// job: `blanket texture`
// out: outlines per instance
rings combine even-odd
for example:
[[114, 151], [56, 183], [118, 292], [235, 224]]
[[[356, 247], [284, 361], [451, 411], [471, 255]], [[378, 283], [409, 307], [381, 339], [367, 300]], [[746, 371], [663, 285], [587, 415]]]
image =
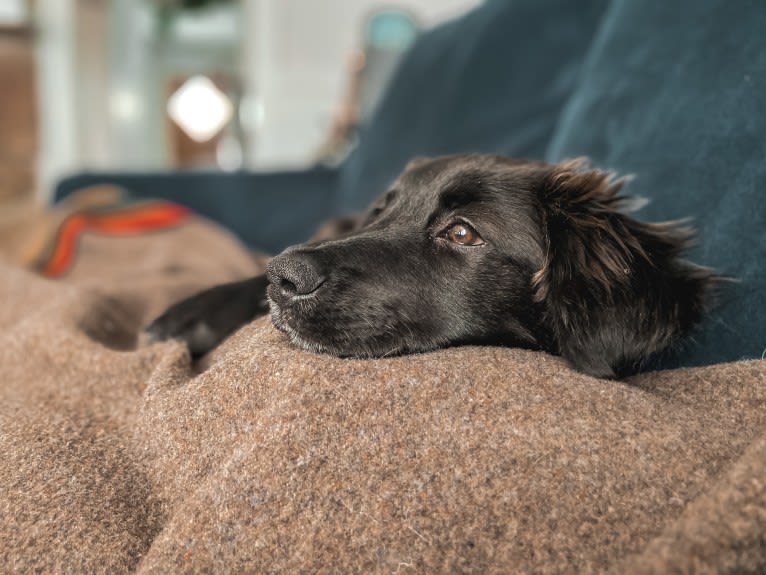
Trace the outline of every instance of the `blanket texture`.
[[375, 360], [340, 359], [296, 350], [264, 318], [242, 328], [200, 364], [193, 364], [179, 342], [144, 345], [139, 328], [174, 299], [211, 284], [256, 273], [259, 265], [228, 235], [195, 219], [177, 229], [134, 238], [84, 237], [78, 260], [64, 279], [51, 281], [10, 265], [0, 268], [0, 572], [143, 573], [218, 572], [420, 573], [424, 572], [657, 573], [757, 573], [766, 570], [766, 363], [753, 361], [646, 374], [621, 382], [597, 380], [574, 372], [558, 358], [541, 353], [493, 347], [462, 347], [413, 356]]

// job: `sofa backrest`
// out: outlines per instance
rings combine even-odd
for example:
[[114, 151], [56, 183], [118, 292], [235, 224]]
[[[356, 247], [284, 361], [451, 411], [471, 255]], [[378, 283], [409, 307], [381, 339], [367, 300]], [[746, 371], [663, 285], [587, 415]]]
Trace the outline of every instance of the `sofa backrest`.
[[766, 2], [759, 0], [730, 2], [724, 0], [614, 3], [609, 9], [590, 50], [577, 87], [566, 106], [545, 157], [549, 162], [586, 154], [594, 164], [637, 176], [626, 191], [649, 198], [650, 204], [635, 215], [643, 220], [658, 221], [690, 217], [698, 233], [697, 245], [690, 254], [690, 260], [712, 267], [739, 281], [722, 286], [717, 310], [674, 364], [691, 365], [743, 358], [760, 358], [766, 350]]

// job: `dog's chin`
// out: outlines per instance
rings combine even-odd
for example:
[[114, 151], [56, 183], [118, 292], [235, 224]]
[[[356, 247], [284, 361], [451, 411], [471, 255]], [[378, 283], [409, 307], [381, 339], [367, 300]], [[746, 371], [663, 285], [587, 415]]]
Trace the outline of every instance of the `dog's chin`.
[[382, 345], [374, 340], [370, 341], [362, 337], [357, 338], [349, 337], [342, 343], [331, 341], [317, 341], [307, 336], [296, 323], [287, 318], [278, 304], [269, 298], [270, 311], [272, 323], [276, 328], [286, 334], [293, 345], [301, 349], [315, 353], [330, 355], [343, 358], [361, 358], [365, 359], [396, 356], [406, 353], [416, 353], [433, 349], [437, 346], [426, 349], [410, 349], [401, 344]]
[[293, 327], [290, 323], [283, 318], [282, 312], [279, 306], [271, 300], [269, 300], [272, 323], [276, 328], [286, 334], [289, 338], [292, 344], [297, 347], [304, 350], [316, 353], [321, 353], [333, 355], [339, 355], [338, 353], [334, 353], [332, 349], [325, 345], [311, 341], [302, 336], [297, 329]]

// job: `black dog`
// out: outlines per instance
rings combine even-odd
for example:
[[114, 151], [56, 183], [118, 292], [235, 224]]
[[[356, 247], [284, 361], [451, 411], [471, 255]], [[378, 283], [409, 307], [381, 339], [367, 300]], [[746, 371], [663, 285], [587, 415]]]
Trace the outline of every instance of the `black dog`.
[[479, 154], [413, 161], [390, 189], [352, 229], [337, 237], [292, 247], [271, 260], [265, 276], [213, 288], [173, 306], [147, 328], [155, 339], [176, 338], [186, 340], [193, 355], [204, 354], [241, 325], [270, 309], [274, 325], [286, 333], [297, 347], [339, 356], [376, 357], [423, 351], [459, 344], [497, 344], [544, 350], [564, 356], [576, 369], [600, 377], [620, 377], [637, 371], [650, 356], [673, 346], [704, 314], [706, 296], [718, 278], [710, 271], [678, 259], [691, 233], [673, 224], [643, 224], [623, 214], [628, 200], [617, 195], [625, 179], [614, 180], [609, 173], [588, 169], [582, 159], [555, 165]]

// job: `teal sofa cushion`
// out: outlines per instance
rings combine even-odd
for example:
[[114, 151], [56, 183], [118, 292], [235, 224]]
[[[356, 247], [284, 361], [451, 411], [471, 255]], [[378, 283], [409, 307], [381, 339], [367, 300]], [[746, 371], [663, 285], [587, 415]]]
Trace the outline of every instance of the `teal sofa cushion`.
[[678, 357], [662, 366], [703, 364], [745, 358], [760, 358], [766, 348], [766, 1], [676, 0], [669, 2], [614, 2], [605, 16], [582, 71], [546, 153], [549, 162], [575, 156], [590, 156], [594, 164], [637, 176], [627, 190], [651, 201], [636, 217], [653, 221], [691, 217], [698, 232], [697, 244], [689, 255], [692, 261], [712, 267], [738, 281], [722, 286], [717, 310]]

